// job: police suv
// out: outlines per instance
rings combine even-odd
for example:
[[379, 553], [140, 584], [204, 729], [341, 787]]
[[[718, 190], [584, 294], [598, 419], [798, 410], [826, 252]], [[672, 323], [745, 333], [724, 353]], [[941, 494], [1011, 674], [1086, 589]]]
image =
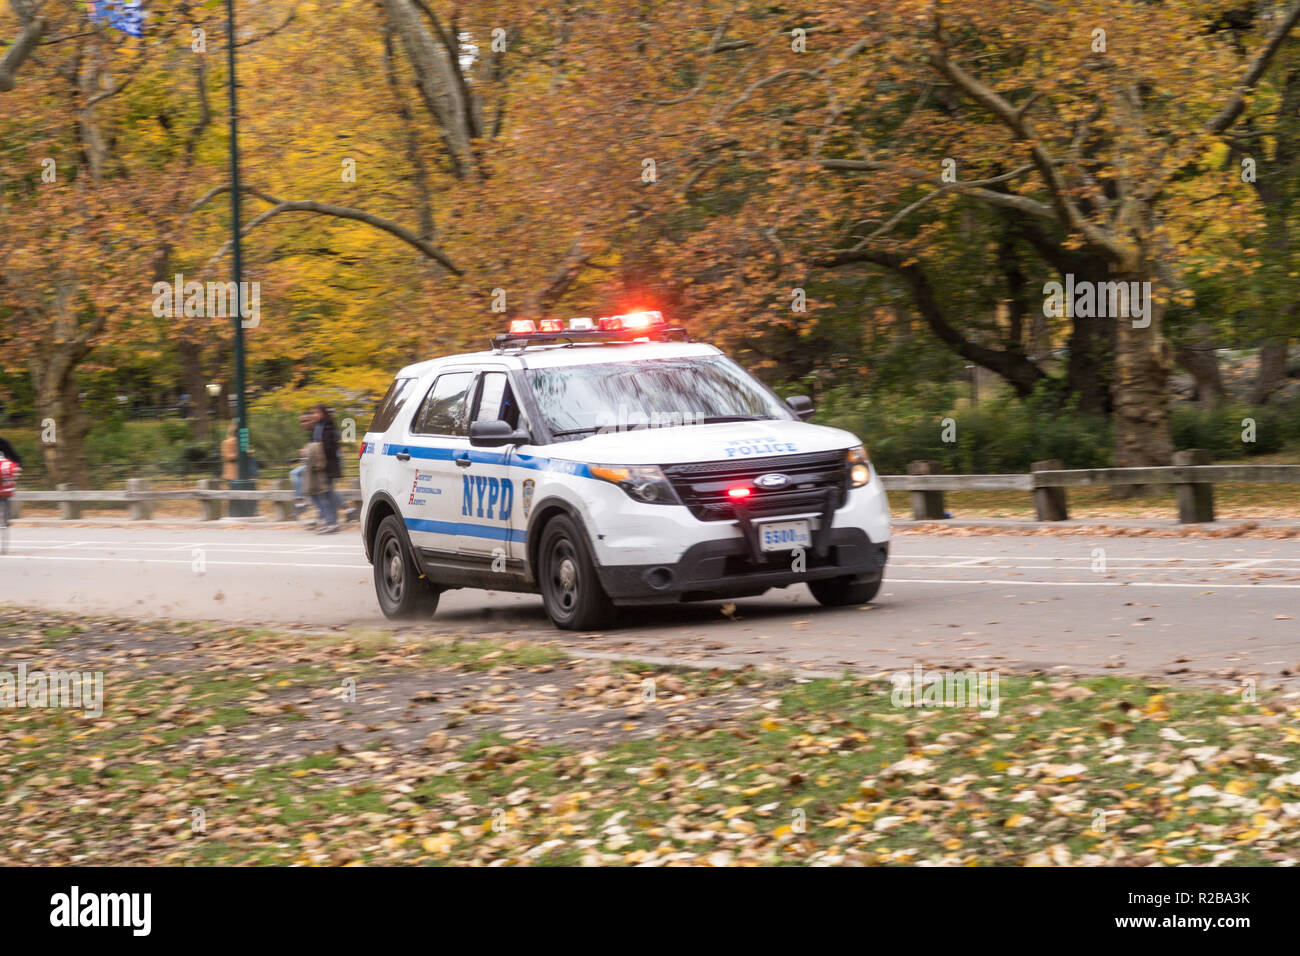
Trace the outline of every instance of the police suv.
[[540, 593], [552, 622], [562, 629], [593, 629], [611, 624], [617, 606], [753, 596], [772, 588], [805, 582], [820, 604], [833, 606], [867, 602], [880, 588], [891, 528], [885, 492], [858, 439], [846, 431], [806, 423], [814, 408], [804, 395], [783, 401], [718, 350], [668, 326], [659, 312], [637, 312], [601, 318], [518, 320], [484, 352], [434, 359], [401, 369], [382, 401], [362, 446], [360, 464], [364, 545], [382, 611], [391, 618], [431, 614], [442, 591], [462, 587]]

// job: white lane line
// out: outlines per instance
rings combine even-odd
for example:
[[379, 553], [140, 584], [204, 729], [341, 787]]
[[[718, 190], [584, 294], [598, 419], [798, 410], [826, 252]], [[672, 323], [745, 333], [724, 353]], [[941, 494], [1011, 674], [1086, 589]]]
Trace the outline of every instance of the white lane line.
[[[1191, 567], [1165, 567], [1135, 566], [1123, 567], [1117, 566], [1108, 561], [1106, 565], [1106, 573], [1120, 573], [1131, 574], [1145, 572], [1155, 572], [1165, 574], [1210, 574], [1247, 568], [1247, 566], [1229, 565]], [[1055, 566], [1029, 564], [1014, 564], [1010, 565], [986, 566], [990, 570], [1034, 570], [1063, 571], [1092, 571], [1092, 566], [1088, 564]], [[889, 562], [889, 567], [918, 569], [965, 569], [973, 566], [970, 562], [947, 563], [912, 563], [911, 562]], [[1275, 573], [1300, 573], [1299, 568], [1267, 568], [1248, 566], [1252, 570]]]
[[[189, 558], [177, 559], [134, 557], [116, 557], [98, 556], [92, 557], [44, 555], [24, 555], [11, 553], [0, 557], [0, 561], [7, 559], [14, 561], [58, 561], [130, 564], [171, 564], [190, 565], [194, 562]], [[267, 568], [293, 567], [300, 568], [342, 568], [358, 570], [371, 570], [371, 565], [323, 563], [302, 563], [288, 562], [215, 560], [210, 558], [205, 560], [205, 565], [240, 566]]]
[[319, 553], [329, 550], [335, 550], [341, 553], [356, 553], [360, 545], [349, 544], [307, 546], [297, 545], [253, 546], [194, 542], [181, 545], [172, 544], [142, 546], [85, 542], [74, 545], [46, 545], [23, 540], [22, 547], [32, 550], [60, 551], [76, 548], [89, 552], [103, 551], [111, 553], [122, 552], [170, 552], [200, 548], [210, 552], [243, 553], [270, 553], [303, 554]]
[[892, 577], [886, 574], [885, 585], [894, 583], [959, 584], [980, 584], [1006, 586], [1022, 585], [1052, 587], [1128, 587], [1185, 588], [1205, 590], [1238, 589], [1300, 589], [1300, 584], [1261, 584], [1199, 583], [1133, 581], [1048, 581], [1005, 579], [948, 578], [938, 579]]
[[[919, 554], [914, 551], [901, 551], [897, 551], [898, 557], [933, 559], [933, 561], [1078, 561], [1080, 554], [982, 554], [978, 555], [960, 554]], [[1279, 562], [1300, 562], [1300, 558], [1166, 558], [1155, 555], [1132, 555], [1128, 557], [1107, 554], [1105, 559], [1108, 564], [1142, 563], [1147, 562], [1199, 563], [1229, 561], [1268, 564]]]

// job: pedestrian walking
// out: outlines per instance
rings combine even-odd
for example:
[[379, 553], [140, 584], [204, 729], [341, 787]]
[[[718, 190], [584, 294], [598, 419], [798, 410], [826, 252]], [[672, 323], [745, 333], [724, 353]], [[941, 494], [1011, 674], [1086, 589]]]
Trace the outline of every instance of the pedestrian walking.
[[332, 483], [341, 476], [337, 429], [328, 409], [323, 405], [315, 405], [313, 409], [312, 441], [308, 445], [308, 466], [312, 474], [313, 485], [319, 487], [313, 497], [320, 515], [321, 526], [317, 533], [324, 534], [338, 532], [337, 504]]
[[222, 442], [221, 451], [223, 461], [222, 478], [227, 481], [239, 479], [239, 448], [236, 425], [232, 422], [228, 429], [227, 436]]

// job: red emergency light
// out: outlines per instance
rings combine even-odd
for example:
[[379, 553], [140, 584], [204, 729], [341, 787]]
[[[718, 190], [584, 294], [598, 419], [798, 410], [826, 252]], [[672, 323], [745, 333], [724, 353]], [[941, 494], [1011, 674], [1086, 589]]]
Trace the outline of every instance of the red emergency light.
[[647, 330], [653, 327], [665, 325], [666, 321], [660, 311], [640, 311], [599, 318], [599, 329], [603, 331], [632, 331]]
[[727, 495], [733, 499], [743, 499], [748, 497], [752, 494], [752, 490], [748, 487], [734, 487], [727, 490]]

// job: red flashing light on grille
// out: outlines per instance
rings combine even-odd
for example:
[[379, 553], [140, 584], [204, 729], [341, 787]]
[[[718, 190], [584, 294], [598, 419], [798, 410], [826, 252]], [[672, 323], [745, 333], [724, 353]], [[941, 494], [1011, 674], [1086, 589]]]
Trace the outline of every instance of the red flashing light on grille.
[[752, 493], [752, 490], [747, 487], [734, 487], [727, 490], [727, 495], [731, 498], [736, 500], [748, 498]]

